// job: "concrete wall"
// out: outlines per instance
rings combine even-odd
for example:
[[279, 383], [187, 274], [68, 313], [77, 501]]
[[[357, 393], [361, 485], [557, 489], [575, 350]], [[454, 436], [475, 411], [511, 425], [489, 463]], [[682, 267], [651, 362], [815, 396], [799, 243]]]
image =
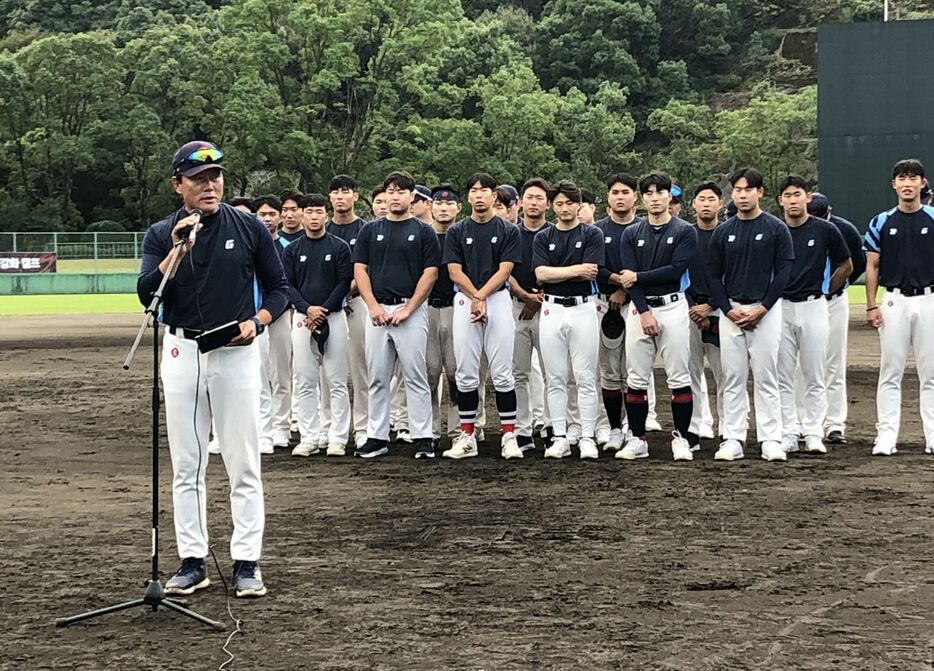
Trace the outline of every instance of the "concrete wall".
[[136, 287], [137, 273], [74, 274], [70, 273], [25, 273], [21, 274], [0, 274], [0, 295], [84, 294], [108, 294], [135, 293]]

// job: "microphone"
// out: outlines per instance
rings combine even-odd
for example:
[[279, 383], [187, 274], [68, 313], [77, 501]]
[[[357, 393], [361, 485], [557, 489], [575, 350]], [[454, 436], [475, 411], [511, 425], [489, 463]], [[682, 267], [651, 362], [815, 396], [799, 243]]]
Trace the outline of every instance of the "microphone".
[[184, 239], [186, 236], [190, 245], [194, 244], [196, 238], [197, 226], [203, 214], [202, 210], [198, 208], [195, 208], [191, 211], [189, 216], [196, 217], [195, 225], [187, 226], [179, 229], [178, 234], [179, 239]]

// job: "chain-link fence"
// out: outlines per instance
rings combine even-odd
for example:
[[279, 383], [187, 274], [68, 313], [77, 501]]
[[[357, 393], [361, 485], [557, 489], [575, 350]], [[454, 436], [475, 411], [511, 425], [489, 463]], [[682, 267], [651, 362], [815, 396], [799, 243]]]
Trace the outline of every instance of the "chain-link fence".
[[57, 272], [93, 273], [108, 272], [133, 272], [138, 271], [144, 232], [0, 232], [0, 252], [51, 252], [56, 254], [58, 262]]

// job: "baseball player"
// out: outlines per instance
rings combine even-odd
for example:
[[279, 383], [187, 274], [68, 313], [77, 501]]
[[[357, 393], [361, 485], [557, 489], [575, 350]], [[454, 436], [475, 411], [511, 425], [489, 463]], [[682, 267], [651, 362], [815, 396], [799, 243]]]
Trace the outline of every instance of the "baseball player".
[[828, 307], [825, 295], [833, 294], [844, 285], [852, 267], [847, 246], [838, 228], [825, 219], [810, 216], [807, 211], [810, 193], [806, 180], [799, 176], [789, 175], [779, 184], [779, 202], [793, 241], [794, 258], [788, 282], [783, 293], [781, 341], [778, 360], [779, 386], [782, 407], [783, 445], [786, 452], [799, 451], [795, 429], [797, 414], [795, 400], [795, 372], [799, 362], [804, 382], [804, 398], [802, 403], [801, 426], [807, 453], [826, 454], [823, 440], [827, 401], [825, 390], [825, 366], [829, 329]]
[[748, 401], [746, 390], [750, 364], [754, 377], [756, 423], [762, 458], [771, 461], [786, 461], [786, 454], [782, 446], [781, 403], [778, 388], [778, 353], [781, 336], [782, 316], [781, 298], [788, 280], [794, 255], [790, 232], [782, 221], [760, 209], [759, 202], [763, 194], [762, 174], [751, 168], [742, 168], [731, 174], [732, 198], [738, 213], [715, 229], [710, 242], [708, 264], [710, 287], [714, 307], [721, 309], [720, 334], [724, 416], [720, 419], [723, 439], [714, 459], [730, 461], [743, 458], [747, 427]]
[[539, 328], [543, 295], [540, 290], [533, 267], [533, 245], [536, 234], [551, 223], [546, 221], [545, 215], [550, 206], [549, 196], [550, 186], [542, 178], [530, 178], [521, 187], [521, 200], [524, 218], [518, 225], [521, 262], [514, 264], [510, 281], [510, 288], [514, 303], [515, 335], [513, 358], [513, 370], [517, 403], [516, 439], [520, 449], [524, 451], [534, 449], [531, 383], [534, 359], [538, 361], [542, 370]]
[[620, 242], [621, 285], [630, 292], [633, 305], [627, 309], [626, 328], [627, 391], [625, 401], [631, 436], [623, 449], [616, 453], [617, 458], [631, 460], [649, 456], [645, 425], [648, 414], [647, 390], [651, 371], [657, 354], [661, 355], [665, 367], [668, 386], [671, 391], [671, 405], [674, 427], [671, 445], [674, 461], [690, 461], [694, 458], [687, 439], [693, 412], [690, 367], [690, 331], [689, 308], [684, 292], [690, 285], [688, 266], [697, 250], [697, 234], [690, 224], [671, 215], [669, 211], [672, 183], [666, 173], [652, 172], [639, 179], [640, 195], [648, 216], [647, 220], [627, 227]]
[[[347, 362], [353, 394], [352, 401], [352, 425], [355, 446], [362, 447], [366, 441], [367, 405], [367, 374], [365, 362], [365, 334], [367, 319], [366, 307], [359, 295], [356, 285], [353, 281], [344, 309], [346, 315], [349, 340], [347, 350]], [[352, 254], [361, 230], [366, 222], [356, 214], [355, 208], [359, 198], [359, 186], [355, 179], [347, 175], [338, 175], [331, 179], [329, 187], [329, 198], [333, 214], [327, 225], [327, 232], [339, 238], [348, 244]], [[328, 385], [322, 385], [322, 429], [329, 430], [329, 421], [323, 421], [328, 414], [325, 409], [330, 407]]]
[[[853, 269], [845, 285], [827, 296], [829, 319], [829, 333], [826, 364], [826, 386], [827, 410], [824, 429], [826, 442], [832, 444], [846, 444], [845, 436], [848, 407], [846, 387], [846, 378], [849, 319], [849, 304], [847, 288], [863, 275], [866, 265], [865, 253], [862, 248], [862, 236], [851, 222], [834, 214], [827, 197], [820, 193], [813, 193], [808, 206], [808, 213], [819, 218], [827, 219], [837, 227], [847, 245], [853, 265]], [[804, 414], [799, 401], [799, 415]], [[803, 395], [798, 397], [803, 401]]]
[[[165, 401], [167, 433], [172, 460], [175, 531], [181, 566], [165, 587], [168, 594], [189, 594], [210, 584], [205, 561], [208, 551], [205, 474], [208, 461], [207, 445], [212, 416], [229, 478], [233, 529], [229, 551], [234, 561], [233, 582], [237, 596], [263, 596], [266, 592], [259, 567], [264, 526], [264, 511], [257, 427], [261, 381], [258, 348], [253, 344], [258, 332], [282, 313], [288, 301], [288, 288], [273, 241], [258, 219], [221, 203], [224, 183], [221, 151], [208, 142], [190, 142], [177, 149], [172, 161], [172, 188], [182, 199], [184, 207], [147, 229], [137, 290], [141, 303], [148, 305], [168, 268], [173, 247], [181, 244], [181, 261], [166, 287], [161, 320], [166, 324], [161, 371]], [[197, 339], [203, 332], [234, 322], [240, 333], [226, 346], [201, 353]], [[263, 292], [262, 305], [257, 305], [255, 290], [257, 283]], [[199, 218], [189, 214], [197, 208], [204, 214]], [[194, 226], [194, 237], [183, 230]]]
[[671, 202], [669, 208], [669, 212], [673, 217], [680, 218], [682, 206], [683, 191], [680, 186], [676, 184], [672, 184], [671, 193]]
[[515, 331], [508, 281], [515, 263], [522, 261], [517, 227], [493, 214], [497, 183], [491, 175], [477, 172], [467, 180], [468, 200], [472, 208], [471, 216], [452, 226], [446, 236], [442, 262], [447, 265], [451, 280], [457, 288], [453, 310], [453, 340], [456, 363], [457, 405], [459, 410], [461, 432], [443, 456], [454, 459], [474, 457], [478, 454], [474, 427], [480, 400], [479, 394], [481, 357], [486, 354], [496, 395], [496, 404], [502, 426], [501, 453], [504, 459], [523, 458], [515, 436], [516, 396], [512, 367]]
[[281, 227], [279, 235], [287, 244], [304, 235], [302, 199], [304, 195], [298, 191], [286, 191], [280, 197], [282, 208], [280, 215]]
[[579, 188], [571, 181], [560, 181], [552, 190], [550, 199], [557, 219], [556, 225], [542, 228], [535, 237], [533, 245], [533, 263], [536, 277], [544, 292], [539, 334], [547, 389], [547, 404], [554, 432], [554, 441], [545, 451], [546, 458], [561, 458], [571, 455], [570, 444], [566, 436], [567, 384], [569, 379], [568, 358], [570, 353], [571, 371], [576, 382], [582, 434], [578, 445], [581, 459], [597, 459], [598, 452], [594, 437], [597, 413], [596, 374], [598, 363], [598, 327], [595, 298], [597, 292], [596, 279], [599, 267], [604, 264], [604, 244], [600, 229], [579, 223], [579, 211], [582, 199]]
[[711, 239], [718, 224], [718, 216], [722, 206], [722, 189], [714, 182], [706, 182], [696, 186], [692, 203], [696, 218], [695, 225], [698, 242], [698, 249], [688, 268], [691, 284], [686, 293], [692, 327], [690, 331], [691, 374], [694, 409], [690, 430], [687, 437], [693, 451], [700, 449], [700, 438], [714, 438], [713, 419], [710, 409], [705, 371], [705, 358], [710, 365], [717, 391], [716, 403], [718, 416], [722, 425], [723, 412], [721, 368], [719, 342], [719, 321], [722, 314], [712, 303], [707, 264]]
[[[446, 434], [456, 437], [459, 433], [459, 418], [457, 404], [456, 363], [453, 338], [453, 304], [456, 288], [451, 280], [446, 265], [442, 264], [428, 300], [428, 317], [429, 323], [426, 362], [431, 395], [433, 423], [433, 446], [436, 451], [443, 433], [441, 409], [441, 390], [446, 388], [449, 399]], [[434, 229], [438, 236], [440, 248], [444, 249], [446, 236], [461, 210], [460, 196], [452, 184], [442, 184], [432, 189], [433, 206], [432, 211]]]
[[297, 385], [295, 392], [299, 400], [300, 443], [291, 451], [293, 456], [308, 457], [321, 451], [321, 425], [319, 409], [323, 404], [320, 388], [327, 388], [331, 422], [325, 437], [328, 456], [343, 456], [349, 433], [350, 407], [347, 386], [348, 323], [342, 306], [350, 288], [352, 276], [351, 253], [349, 245], [337, 236], [326, 232], [328, 199], [321, 194], [309, 194], [304, 197], [304, 224], [307, 235], [292, 242], [283, 255], [283, 265], [290, 289], [291, 300], [295, 308], [292, 331], [293, 363]]
[[[609, 310], [619, 314], [629, 302], [628, 292], [622, 287], [619, 272], [623, 268], [620, 257], [620, 242], [622, 234], [628, 226], [642, 221], [635, 213], [637, 183], [635, 178], [625, 173], [610, 175], [607, 180], [609, 215], [595, 222], [604, 237], [605, 249], [605, 262], [598, 271], [597, 281], [600, 293], [598, 309], [602, 315]], [[610, 427], [610, 436], [603, 449], [615, 452], [622, 448], [626, 431], [623, 398], [623, 383], [626, 370], [626, 352], [622, 335], [609, 339], [601, 329], [599, 351], [601, 389], [603, 401]]]
[[589, 189], [581, 187], [582, 203], [579, 213], [579, 217], [582, 223], [590, 225], [595, 224], [596, 202], [595, 194]]
[[367, 441], [355, 454], [364, 458], [378, 457], [388, 453], [390, 401], [389, 387], [396, 359], [401, 362], [406, 388], [409, 423], [417, 454], [427, 456], [433, 453], [431, 400], [426, 365], [428, 322], [427, 308], [424, 304], [438, 276], [441, 254], [437, 236], [433, 230], [411, 215], [410, 211], [416, 183], [409, 173], [398, 171], [387, 176], [384, 185], [390, 210], [388, 215], [369, 223], [362, 229], [353, 253], [356, 285], [367, 307], [370, 321], [367, 325], [365, 340], [369, 387]]
[[518, 225], [519, 194], [515, 187], [509, 184], [503, 184], [496, 187], [496, 198], [494, 202], [494, 214], [504, 220], [514, 225]]
[[374, 220], [385, 216], [389, 214], [388, 197], [384, 188], [382, 185], [378, 185], [371, 191], [371, 209]]
[[[892, 172], [892, 186], [898, 197], [897, 206], [873, 217], [864, 238], [867, 259], [866, 274], [867, 322], [880, 332], [881, 357], [877, 395], [877, 432], [872, 455], [888, 456], [895, 454], [900, 424], [902, 378], [909, 348], [913, 349], [920, 386], [920, 402], [926, 454], [934, 454], [934, 349], [931, 338], [934, 326], [934, 208], [921, 204], [920, 199], [925, 173], [923, 164], [915, 158], [896, 162]], [[880, 285], [885, 290], [880, 304], [875, 303]]]

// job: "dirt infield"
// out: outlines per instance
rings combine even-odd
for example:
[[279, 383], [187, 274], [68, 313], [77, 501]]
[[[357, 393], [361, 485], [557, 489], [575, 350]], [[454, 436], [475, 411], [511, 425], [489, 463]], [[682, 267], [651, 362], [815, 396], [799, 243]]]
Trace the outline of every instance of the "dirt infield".
[[[264, 458], [267, 516], [264, 574], [271, 594], [262, 600], [233, 603], [246, 635], [233, 641], [234, 669], [486, 669], [873, 669], [931, 669], [934, 658], [934, 578], [930, 573], [934, 461], [923, 456], [916, 376], [906, 375], [901, 453], [890, 459], [871, 459], [877, 336], [854, 322], [851, 334], [849, 445], [821, 458], [796, 457], [785, 464], [763, 463], [752, 448], [743, 463], [713, 463], [711, 442], [693, 464], [671, 463], [663, 436], [652, 435], [653, 457], [643, 462], [546, 462], [538, 455], [517, 463], [503, 463], [491, 441], [468, 463], [415, 462], [409, 447], [373, 464], [347, 458], [294, 460], [284, 452]], [[227, 659], [220, 649], [225, 637], [167, 612], [133, 611], [58, 630], [52, 619], [139, 596], [148, 571], [149, 491], [148, 349], [128, 374], [119, 366], [137, 328], [135, 315], [0, 319], [0, 505], [4, 563], [0, 669], [211, 669]], [[224, 570], [229, 571], [227, 491], [222, 464], [214, 457], [209, 468], [209, 527]], [[169, 574], [176, 567], [167, 452], [162, 461], [162, 569]], [[212, 566], [213, 586], [187, 602], [215, 619], [226, 619], [223, 594]]]

